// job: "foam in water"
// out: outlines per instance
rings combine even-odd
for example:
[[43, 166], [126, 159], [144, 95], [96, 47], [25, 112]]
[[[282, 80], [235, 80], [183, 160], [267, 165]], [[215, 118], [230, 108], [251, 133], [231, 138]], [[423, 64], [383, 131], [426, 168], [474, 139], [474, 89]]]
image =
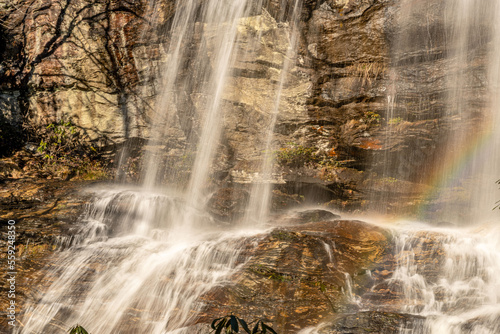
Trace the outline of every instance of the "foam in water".
[[488, 334], [498, 333], [500, 328], [500, 283], [498, 279], [500, 272], [500, 229], [495, 226], [488, 226], [481, 231], [465, 230], [446, 230], [442, 229], [430, 230], [400, 231], [397, 240], [398, 267], [390, 280], [393, 287], [402, 287], [404, 299], [403, 304], [403, 312], [425, 316], [427, 321], [413, 329], [410, 333], [449, 334], [481, 333]]
[[[60, 253], [53, 263], [54, 269], [43, 279], [53, 283], [37, 302], [27, 306], [23, 320], [24, 326], [14, 333], [65, 333], [73, 324], [80, 323], [91, 333], [164, 333], [189, 331], [190, 321], [203, 306], [197, 299], [217, 284], [221, 284], [243, 262], [239, 256], [241, 245], [258, 231], [233, 230], [227, 233], [205, 224], [196, 234], [192, 230], [174, 229], [171, 226], [178, 210], [188, 210], [177, 198], [166, 195], [118, 190], [108, 190], [96, 195], [96, 203], [88, 208], [80, 240], [72, 240], [72, 247]], [[207, 218], [200, 214], [199, 222]]]
[[[52, 282], [40, 299], [27, 306], [23, 320], [24, 328], [16, 329], [16, 333], [65, 333], [73, 324], [80, 323], [91, 333], [164, 333], [189, 331], [190, 322], [203, 305], [197, 300], [203, 293], [224, 281], [242, 260], [239, 256], [243, 236], [251, 236], [257, 232], [246, 229], [226, 231], [218, 229], [212, 218], [203, 210], [205, 202], [205, 189], [215, 153], [219, 145], [222, 95], [234, 60], [234, 51], [239, 42], [238, 29], [242, 19], [249, 16], [251, 11], [262, 12], [261, 3], [244, 0], [229, 1], [217, 0], [178, 1], [171, 28], [171, 40], [167, 50], [168, 60], [162, 76], [163, 93], [158, 103], [158, 109], [154, 116], [143, 176], [143, 188], [100, 191], [82, 219], [84, 226], [77, 236], [62, 243], [68, 249], [60, 253], [44, 281]], [[170, 185], [174, 190], [158, 190], [165, 173], [175, 180], [179, 171], [162, 167], [162, 156], [172, 148], [168, 147], [168, 138], [180, 135], [178, 128], [183, 128], [185, 149], [195, 155], [187, 187], [181, 183]], [[180, 122], [179, 114], [194, 114], [193, 106], [183, 102], [182, 96], [196, 93], [203, 96], [200, 126]], [[190, 65], [191, 75], [180, 75], [187, 61]], [[250, 44], [259, 42], [258, 34]]]

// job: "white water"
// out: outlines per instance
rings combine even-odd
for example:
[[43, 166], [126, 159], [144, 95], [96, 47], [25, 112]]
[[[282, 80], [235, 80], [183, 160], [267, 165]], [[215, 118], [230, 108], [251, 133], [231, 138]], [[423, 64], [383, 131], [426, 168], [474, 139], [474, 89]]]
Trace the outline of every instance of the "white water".
[[[47, 292], [31, 305], [27, 306], [22, 328], [14, 333], [64, 333], [77, 322], [93, 333], [175, 333], [191, 331], [190, 325], [201, 305], [198, 299], [205, 292], [226, 280], [240, 263], [240, 248], [243, 237], [251, 236], [255, 232], [233, 231], [226, 233], [218, 231], [211, 218], [200, 209], [204, 202], [203, 193], [218, 144], [220, 131], [222, 94], [232, 62], [232, 53], [237, 44], [237, 19], [249, 14], [247, 1], [207, 1], [202, 6], [200, 1], [183, 1], [173, 21], [173, 34], [168, 51], [169, 59], [164, 72], [164, 94], [159, 104], [165, 110], [156, 114], [144, 180], [146, 188], [101, 192], [84, 219], [86, 225], [71, 248], [61, 253], [48, 278], [52, 283]], [[488, 334], [500, 332], [500, 233], [497, 227], [487, 227], [484, 231], [462, 230], [442, 230], [435, 252], [429, 251], [429, 257], [444, 258], [443, 265], [437, 269], [437, 277], [427, 276], [426, 262], [416, 261], [416, 256], [426, 245], [425, 233], [409, 229], [398, 232], [398, 266], [391, 280], [402, 285], [405, 300], [401, 311], [427, 316], [426, 324], [412, 332], [437, 334], [480, 333]], [[162, 139], [177, 135], [178, 111], [186, 107], [176, 103], [179, 92], [194, 91], [193, 80], [177, 82], [183, 62], [189, 58], [205, 88], [202, 93], [206, 96], [200, 133], [186, 134], [186, 145], [197, 146], [197, 153], [192, 168], [192, 176], [184, 192], [178, 194], [153, 190], [165, 172], [159, 162], [163, 150]], [[484, 159], [470, 168], [474, 174], [486, 175], [469, 190], [474, 194], [470, 209], [486, 212], [492, 205], [496, 187], [492, 178], [498, 170], [499, 136], [493, 131], [494, 138], [473, 160]], [[458, 64], [466, 60], [467, 43], [471, 34], [468, 13], [490, 11], [500, 19], [498, 3], [457, 1], [449, 4], [459, 4], [455, 20], [457, 41], [453, 48]], [[490, 31], [494, 36], [490, 53], [489, 81], [492, 129], [498, 126], [499, 86], [500, 20], [495, 19]], [[266, 136], [265, 152], [271, 152], [274, 127], [278, 114], [282, 89], [293, 60], [297, 35], [294, 27], [276, 94], [275, 106]], [[255, 185], [249, 211], [259, 223], [265, 220], [270, 200], [270, 186]], [[459, 70], [449, 80], [457, 85], [452, 90], [450, 101], [458, 100], [466, 84]], [[362, 306], [358, 297], [353, 294], [351, 277], [346, 275], [345, 292], [351, 302]], [[388, 97], [389, 115], [393, 117], [396, 91]], [[265, 157], [263, 175], [270, 174], [272, 167], [269, 157]], [[189, 55], [186, 45], [195, 40], [201, 46]], [[466, 113], [460, 102], [453, 107], [461, 114]], [[296, 20], [301, 7], [296, 4], [292, 17]], [[199, 13], [198, 28], [193, 28], [195, 17]], [[205, 31], [195, 38], [194, 33], [196, 29]], [[215, 50], [211, 58], [206, 55]]]
[[[250, 10], [261, 11], [261, 3], [248, 0], [189, 0], [178, 1], [170, 32], [170, 42], [165, 52], [168, 58], [162, 74], [162, 93], [152, 118], [151, 136], [146, 154], [142, 188], [99, 191], [82, 220], [83, 228], [74, 239], [62, 241], [62, 245], [69, 248], [58, 255], [44, 280], [50, 283], [48, 288], [26, 307], [22, 322], [24, 326], [13, 333], [65, 333], [77, 323], [84, 326], [90, 333], [102, 334], [119, 333], [174, 333], [190, 332], [197, 313], [203, 306], [199, 298], [206, 292], [225, 281], [244, 259], [240, 259], [240, 246], [259, 231], [219, 229], [211, 217], [203, 210], [212, 164], [219, 145], [223, 93], [234, 62], [234, 54], [239, 42], [238, 29], [241, 19], [250, 16]], [[165, 168], [162, 164], [166, 155], [174, 155], [180, 152], [194, 156], [187, 183], [173, 182], [168, 190], [161, 187], [164, 178], [178, 181], [179, 170]], [[297, 35], [295, 25], [284, 62], [275, 98], [275, 109], [268, 130], [266, 147], [270, 148], [283, 84], [294, 58]], [[169, 147], [169, 138], [184, 139], [184, 147]], [[293, 16], [296, 21], [301, 10], [299, 5], [293, 9]], [[265, 217], [266, 205], [258, 210], [259, 217]], [[257, 46], [260, 37], [257, 33], [254, 41], [244, 41]], [[153, 21], [159, 8], [152, 3]], [[191, 71], [188, 75], [181, 73], [187, 68]]]
[[[452, 62], [447, 76], [449, 89], [446, 110], [448, 116], [457, 120], [457, 125], [453, 129], [446, 145], [446, 154], [441, 161], [444, 165], [452, 163], [452, 168], [444, 167], [440, 175], [441, 185], [435, 201], [448, 199], [448, 203], [442, 206], [434, 215], [439, 215], [443, 219], [450, 221], [470, 220], [495, 222], [499, 216], [492, 211], [498, 198], [498, 187], [495, 182], [499, 179], [498, 174], [500, 167], [500, 101], [498, 97], [500, 84], [499, 70], [500, 60], [498, 56], [500, 49], [500, 4], [495, 0], [447, 0], [445, 17], [448, 30], [448, 52], [447, 57]], [[478, 79], [476, 74], [469, 72], [475, 62], [481, 57], [485, 58], [484, 78]], [[477, 96], [482, 93], [477, 87], [484, 84], [484, 97]], [[463, 197], [453, 196], [453, 192], [461, 192]], [[453, 202], [460, 202], [460, 211]], [[476, 117], [478, 111], [482, 112], [481, 118]]]
[[163, 194], [144, 193], [128, 190], [107, 191], [96, 194], [97, 201], [88, 209], [80, 239], [70, 248], [60, 253], [46, 279], [52, 283], [49, 289], [33, 304], [26, 306], [26, 314], [22, 320], [24, 326], [13, 333], [67, 333], [68, 329], [77, 323], [83, 325], [89, 332], [102, 334], [119, 333], [176, 333], [189, 332], [190, 321], [202, 307], [198, 298], [205, 292], [224, 281], [242, 262], [239, 255], [243, 240], [254, 235], [257, 231], [222, 231], [213, 226], [207, 225], [208, 218], [201, 213], [192, 213], [191, 217], [199, 217], [195, 221], [204, 223], [205, 229], [199, 226], [197, 231], [172, 228], [178, 210], [191, 212], [179, 199]]
[[[172, 24], [170, 46], [167, 51], [168, 57], [163, 74], [162, 94], [157, 106], [158, 110], [153, 116], [152, 129], [151, 148], [146, 156], [144, 175], [144, 183], [147, 188], [151, 188], [162, 182], [165, 173], [175, 172], [163, 169], [161, 157], [172, 149], [165, 141], [170, 137], [185, 137], [186, 149], [196, 156], [191, 167], [190, 178], [185, 197], [192, 205], [198, 205], [202, 197], [214, 155], [218, 147], [220, 133], [222, 96], [230, 69], [234, 60], [233, 51], [238, 42], [237, 36], [239, 19], [249, 15], [250, 4], [248, 0], [225, 1], [215, 0], [208, 1], [190, 0], [177, 3], [174, 19]], [[196, 112], [201, 120], [199, 125], [180, 125], [181, 117], [191, 118]], [[190, 63], [192, 73], [186, 77], [181, 76], [181, 72], [185, 70], [186, 62]], [[196, 107], [195, 95], [201, 97], [200, 107]], [[198, 46], [192, 51], [193, 44]]]
[[291, 69], [295, 63], [295, 59], [299, 32], [298, 26], [302, 7], [302, 0], [295, 0], [288, 13], [291, 18], [289, 24], [291, 25], [288, 46], [283, 62], [280, 75], [275, 94], [273, 109], [271, 112], [271, 119], [269, 123], [265, 135], [265, 143], [263, 149], [263, 159], [260, 171], [263, 177], [262, 181], [254, 183], [251, 190], [249, 203], [245, 219], [247, 225], [252, 223], [261, 224], [267, 221], [269, 209], [271, 201], [273, 183], [273, 177], [274, 155], [273, 151], [274, 147], [273, 143], [275, 126], [278, 118], [282, 92], [285, 85]]
[[488, 334], [500, 333], [500, 261], [500, 228], [496, 226], [486, 226], [481, 229], [450, 230], [446, 229], [403, 231], [397, 238], [397, 250], [398, 266], [390, 281], [393, 287], [402, 286], [404, 298], [402, 312], [421, 315], [427, 317], [424, 325], [413, 329], [410, 333], [449, 334], [477, 333]]
[[[399, 334], [500, 334], [500, 227], [492, 225], [463, 229], [434, 228], [413, 222], [394, 230], [395, 247], [394, 256], [398, 264], [391, 277], [387, 279], [388, 287], [393, 293], [400, 292], [401, 296], [397, 301], [388, 303], [382, 300], [376, 305], [371, 301], [365, 306], [361, 297], [354, 294], [350, 288], [351, 277], [346, 278], [346, 295], [351, 303], [359, 305], [360, 311], [396, 312], [424, 317], [424, 320], [415, 321], [411, 327], [401, 323]], [[299, 334], [318, 334], [331, 333], [331, 320], [314, 326], [302, 329]], [[347, 326], [357, 325], [361, 328], [370, 328], [370, 323], [365, 320]]]
[[[437, 279], [431, 279], [421, 272], [425, 271], [424, 264], [417, 264], [412, 257], [413, 253], [411, 247], [405, 260], [401, 263], [393, 278], [404, 283], [407, 311], [427, 316], [424, 328], [416, 328], [413, 333], [446, 334], [478, 333], [485, 334], [500, 333], [500, 229], [498, 225], [498, 213], [492, 210], [498, 198], [498, 187], [496, 183], [500, 166], [500, 104], [499, 96], [500, 78], [500, 3], [496, 1], [448, 0], [447, 13], [452, 27], [450, 56], [454, 61], [454, 71], [450, 78], [449, 85], [451, 89], [448, 105], [449, 112], [458, 114], [462, 122], [466, 122], [474, 111], [474, 106], [465, 98], [467, 90], [471, 89], [471, 79], [463, 69], [473, 61], [474, 44], [480, 44], [486, 35], [491, 38], [486, 48], [487, 52], [486, 61], [487, 84], [485, 104], [488, 112], [480, 125], [483, 129], [471, 129], [465, 126], [450, 140], [450, 149], [468, 149], [470, 140], [476, 140], [466, 132], [479, 132], [480, 141], [474, 149], [465, 166], [457, 166], [448, 174], [458, 172], [463, 181], [469, 179], [469, 183], [464, 182], [468, 200], [458, 211], [456, 206], [444, 208], [444, 217], [455, 220], [465, 216], [474, 220], [468, 224], [488, 221], [492, 223], [481, 228], [460, 230], [445, 230], [439, 245], [445, 253], [445, 259]], [[422, 237], [419, 242], [409, 233], [400, 240], [403, 249], [413, 243], [413, 248], [422, 246]], [[451, 176], [443, 174], [443, 180]]]

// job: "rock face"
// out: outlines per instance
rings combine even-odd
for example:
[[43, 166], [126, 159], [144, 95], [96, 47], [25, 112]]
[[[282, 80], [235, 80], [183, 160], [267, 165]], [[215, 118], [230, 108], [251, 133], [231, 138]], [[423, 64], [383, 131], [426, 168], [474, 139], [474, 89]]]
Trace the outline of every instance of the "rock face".
[[[84, 186], [89, 183], [81, 182], [42, 181], [37, 182], [23, 180], [5, 182], [0, 192], [0, 218], [4, 223], [1, 232], [2, 238], [0, 242], [1, 248], [7, 250], [7, 221], [15, 219], [16, 243], [16, 264], [15, 268], [16, 276], [16, 314], [20, 314], [25, 302], [36, 295], [37, 290], [48, 286], [49, 282], [45, 281], [43, 286], [34, 287], [32, 282], [41, 282], [45, 271], [41, 270], [46, 266], [52, 264], [51, 257], [55, 255], [55, 251], [66, 245], [77, 232], [80, 227], [75, 223], [77, 217], [82, 213], [89, 198], [83, 191]], [[1, 311], [0, 330], [5, 333], [10, 332], [12, 328], [7, 323], [6, 309], [9, 302], [8, 296], [5, 292], [0, 298]], [[7, 271], [2, 271], [2, 291], [9, 291], [7, 281], [8, 276]], [[7, 251], [0, 255], [2, 262], [6, 263]]]
[[[411, 202], [416, 195], [414, 189], [425, 189], [426, 165], [432, 165], [442, 157], [451, 132], [458, 127], [473, 128], [484, 121], [485, 53], [490, 37], [482, 23], [478, 22], [479, 38], [470, 45], [468, 56], [471, 60], [464, 69], [453, 69], [453, 53], [459, 46], [447, 44], [445, 36], [451, 28], [445, 23], [448, 9], [444, 1], [426, 0], [410, 5], [404, 1], [382, 0], [307, 0], [302, 3], [297, 54], [284, 84], [275, 131], [274, 146], [279, 155], [275, 175], [278, 190], [285, 193], [303, 195], [304, 189], [320, 185], [326, 190], [321, 202], [336, 208], [355, 209], [367, 205], [367, 198]], [[162, 65], [169, 59], [166, 53], [175, 6], [174, 0], [143, 1], [111, 0], [72, 0], [62, 7], [54, 0], [18, 1], [6, 2], [0, 11], [2, 17], [0, 87], [0, 118], [16, 124], [25, 113], [34, 125], [46, 123], [59, 119], [71, 119], [94, 140], [111, 143], [148, 138], [148, 126], [161, 90]], [[236, 60], [221, 105], [224, 122], [220, 151], [213, 171], [216, 180], [243, 184], [258, 182], [265, 141], [263, 133], [269, 123], [274, 104], [274, 93], [281, 75], [280, 71], [289, 42], [291, 0], [271, 0], [265, 2], [265, 9], [241, 20], [238, 29], [241, 42], [235, 51]], [[178, 94], [193, 111], [177, 113], [182, 125], [166, 145], [169, 156], [189, 157], [189, 153], [179, 151], [190, 131], [199, 126], [204, 97], [195, 91]], [[453, 78], [453, 71], [466, 74], [468, 90], [460, 105], [446, 106], [454, 90], [448, 84]], [[392, 200], [380, 185], [391, 178], [404, 182], [405, 195]], [[465, 118], [458, 114], [459, 108], [475, 110]], [[256, 46], [248, 43], [255, 34], [261, 36]], [[179, 79], [187, 75], [190, 64], [186, 64]], [[202, 24], [197, 22], [195, 32], [203, 31]], [[166, 165], [183, 165], [177, 161]]]
[[368, 275], [368, 270], [377, 266], [388, 253], [390, 241], [389, 234], [382, 229], [362, 222], [338, 220], [330, 222], [309, 223], [298, 226], [285, 227], [276, 229], [258, 241], [258, 246], [248, 251], [251, 258], [237, 274], [231, 278], [231, 283], [211, 291], [201, 298], [207, 306], [199, 316], [198, 322], [205, 323], [223, 314], [235, 313], [244, 319], [267, 319], [279, 333], [291, 333], [303, 328], [320, 323], [332, 314], [343, 312], [352, 307], [356, 308], [355, 296], [369, 289], [372, 283]]
[[[4, 23], [2, 34], [2, 80], [1, 89], [2, 113], [5, 118], [17, 120], [21, 113], [27, 114], [32, 124], [36, 125], [49, 123], [61, 119], [72, 120], [94, 139], [121, 141], [131, 137], [144, 136], [145, 115], [148, 111], [148, 105], [154, 97], [151, 83], [145, 83], [146, 78], [145, 71], [155, 71], [155, 64], [160, 61], [159, 40], [147, 28], [144, 17], [147, 5], [146, 1], [138, 2], [103, 0], [88, 1], [74, 0], [63, 4], [58, 1], [11, 1], [3, 6], [0, 14]], [[172, 14], [167, 2], [157, 1], [157, 10], [167, 17]], [[144, 34], [148, 35], [149, 47], [145, 48], [141, 44]]]
[[[198, 315], [197, 322], [202, 327], [213, 319], [231, 313], [249, 321], [262, 318], [280, 333], [295, 333], [307, 327], [314, 327], [314, 333], [334, 334], [349, 333], [361, 334], [368, 333], [398, 333], [424, 330], [426, 318], [418, 314], [428, 302], [426, 295], [421, 286], [412, 285], [412, 279], [404, 276], [408, 274], [414, 278], [418, 276], [430, 285], [438, 283], [447, 259], [445, 247], [448, 236], [439, 232], [421, 231], [408, 236], [360, 221], [336, 220], [285, 226], [272, 230], [269, 234], [250, 241], [246, 251], [241, 255], [251, 257], [226, 284], [211, 290], [202, 297], [205, 306]], [[444, 308], [449, 307], [446, 294], [436, 290], [436, 301], [442, 303]], [[407, 269], [408, 261], [413, 261], [412, 269]], [[409, 274], [406, 270], [416, 270]], [[412, 288], [413, 294], [407, 294]]]

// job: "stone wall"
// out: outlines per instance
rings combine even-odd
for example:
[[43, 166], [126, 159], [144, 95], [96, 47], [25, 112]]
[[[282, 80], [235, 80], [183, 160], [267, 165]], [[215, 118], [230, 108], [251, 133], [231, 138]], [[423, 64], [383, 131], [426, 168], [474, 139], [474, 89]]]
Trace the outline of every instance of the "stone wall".
[[[452, 61], [447, 57], [453, 49], [446, 41], [445, 6], [443, 1], [423, 0], [412, 3], [392, 0], [308, 0], [303, 3], [297, 57], [284, 86], [278, 119], [275, 130], [275, 150], [295, 155], [297, 148], [312, 151], [312, 159], [299, 166], [278, 165], [276, 170], [281, 179], [298, 185], [326, 186], [326, 199], [337, 198], [331, 205], [340, 206], [354, 202], [361, 204], [367, 193], [384, 191], [389, 186], [371, 179], [391, 177], [411, 184], [397, 183], [396, 187], [413, 188], [424, 180], [421, 171], [441, 156], [448, 133], [458, 126], [476, 126], [484, 110], [485, 50], [489, 37], [486, 33], [472, 45], [469, 64], [464, 71], [469, 74], [471, 88], [467, 93], [467, 108], [474, 109], [473, 115], [465, 121], [445, 107], [451, 90], [447, 85]], [[3, 19], [1, 48], [0, 95], [2, 114], [12, 119], [25, 112], [35, 125], [70, 118], [94, 139], [103, 139], [112, 143], [119, 143], [131, 138], [147, 138], [149, 124], [161, 86], [159, 81], [162, 65], [168, 58], [164, 51], [169, 39], [169, 29], [175, 8], [173, 0], [143, 1], [115, 0], [34, 0], [4, 2], [1, 11]], [[262, 158], [263, 132], [269, 122], [273, 104], [272, 92], [276, 87], [287, 46], [290, 28], [288, 10], [293, 1], [265, 1], [265, 10], [240, 21], [239, 31], [243, 42], [257, 33], [263, 35], [258, 46], [250, 48], [242, 42], [222, 104], [225, 122], [217, 168], [237, 182], [251, 182]], [[186, 97], [194, 107], [194, 115], [179, 114], [197, 126], [197, 115], [203, 114], [203, 97], [194, 93]]]

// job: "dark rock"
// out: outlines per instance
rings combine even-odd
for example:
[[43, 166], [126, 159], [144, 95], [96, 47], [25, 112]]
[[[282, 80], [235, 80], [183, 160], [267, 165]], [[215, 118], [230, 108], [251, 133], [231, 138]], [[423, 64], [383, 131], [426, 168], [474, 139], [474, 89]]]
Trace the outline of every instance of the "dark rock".
[[407, 314], [383, 312], [371, 311], [365, 311], [352, 314], [342, 314], [337, 317], [326, 325], [322, 325], [318, 331], [321, 334], [338, 334], [342, 333], [359, 334], [377, 333], [382, 334], [397, 334], [407, 331], [411, 331], [416, 328], [420, 328], [425, 320], [422, 316]]
[[224, 221], [233, 221], [238, 218], [243, 216], [249, 200], [249, 195], [247, 191], [242, 189], [229, 187], [219, 189], [213, 194], [207, 204], [207, 208], [210, 213], [217, 218]]
[[291, 194], [285, 193], [277, 189], [273, 190], [271, 207], [273, 211], [281, 211], [289, 209], [297, 206], [301, 204], [304, 199], [304, 197], [297, 194]]
[[221, 314], [237, 314], [244, 319], [267, 319], [274, 329], [282, 333], [293, 333], [304, 327], [316, 325], [331, 315], [349, 308], [350, 297], [342, 291], [347, 291], [346, 275], [353, 278], [353, 288], [359, 293], [368, 291], [372, 283], [358, 277], [363, 277], [366, 270], [383, 259], [388, 250], [389, 240], [387, 231], [375, 226], [357, 221], [337, 221], [333, 222], [311, 223], [298, 226], [275, 229], [268, 235], [256, 240], [249, 240], [250, 243], [257, 241], [258, 245], [248, 250], [245, 256], [252, 256], [242, 269], [232, 277], [229, 284], [214, 289], [205, 294], [202, 298], [206, 306], [199, 315], [197, 322], [206, 324]]
[[316, 210], [312, 210], [300, 211], [296, 213], [295, 213], [294, 217], [300, 225], [301, 224], [312, 222], [329, 221], [340, 219], [340, 215], [335, 214], [329, 211], [318, 209], [314, 209]]

